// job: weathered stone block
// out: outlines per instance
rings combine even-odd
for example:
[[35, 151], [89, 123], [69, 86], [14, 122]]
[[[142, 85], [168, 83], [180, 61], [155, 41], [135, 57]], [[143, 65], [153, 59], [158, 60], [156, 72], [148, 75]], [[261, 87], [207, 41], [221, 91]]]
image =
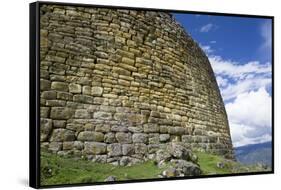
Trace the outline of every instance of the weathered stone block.
[[68, 141], [74, 141], [75, 139], [75, 133], [73, 131], [66, 129], [54, 129], [51, 135], [50, 141], [52, 142], [53, 141], [57, 142]]
[[149, 124], [144, 124], [144, 132], [147, 133], [155, 133], [159, 132], [159, 128], [158, 124], [151, 123]]
[[111, 131], [116, 132], [128, 132], [128, 127], [123, 125], [114, 125], [111, 127]]
[[72, 141], [65, 141], [67, 142], [63, 142], [63, 148], [61, 149], [66, 150], [70, 150], [74, 149], [74, 142]]
[[103, 88], [101, 87], [99, 87], [95, 86], [97, 87], [92, 87], [91, 91], [91, 95], [96, 96], [102, 96], [103, 90]]
[[49, 107], [44, 107], [40, 106], [40, 118], [48, 118], [49, 117], [50, 109]]
[[46, 106], [55, 107], [64, 107], [66, 105], [66, 101], [62, 100], [46, 100], [46, 105], [45, 103]]
[[128, 127], [128, 130], [133, 133], [142, 133], [143, 131], [143, 130], [142, 126], [137, 126], [139, 127]]
[[147, 148], [146, 144], [140, 143], [136, 143], [135, 146], [135, 153], [138, 154], [142, 154], [143, 155], [147, 153]]
[[134, 145], [132, 144], [122, 144], [122, 154], [126, 156], [126, 155], [130, 155], [134, 154]]
[[53, 127], [56, 128], [65, 128], [66, 125], [66, 121], [64, 120], [53, 120]]
[[86, 119], [87, 119], [91, 118], [91, 114], [85, 109], [77, 109], [75, 112], [75, 118]]
[[91, 123], [87, 123], [82, 127], [87, 131], [95, 131], [95, 125]]
[[50, 118], [55, 119], [70, 119], [72, 116], [74, 112], [73, 109], [65, 107], [52, 107], [51, 109]]
[[50, 134], [52, 130], [52, 120], [50, 119], [41, 118], [40, 121], [40, 141], [46, 141]]
[[105, 142], [108, 143], [112, 143], [116, 142], [115, 134], [113, 133], [106, 133], [104, 137]]
[[41, 79], [40, 80], [40, 90], [50, 90], [51, 88], [51, 82], [49, 80]]
[[87, 95], [91, 95], [91, 87], [89, 86], [83, 86], [82, 91], [83, 94]]
[[112, 114], [107, 112], [95, 112], [93, 116], [94, 118], [95, 119], [108, 120], [112, 119]]
[[171, 127], [168, 129], [168, 133], [174, 135], [184, 135], [185, 133], [185, 128], [181, 127]]
[[80, 132], [77, 138], [78, 140], [83, 141], [91, 141], [102, 142], [104, 141], [104, 137], [103, 133], [99, 132], [85, 131], [81, 131], [83, 132]]
[[159, 139], [160, 137], [160, 142], [166, 142], [170, 139], [170, 135], [168, 134], [160, 134]]
[[62, 82], [52, 82], [51, 85], [51, 89], [55, 90], [68, 92], [69, 88], [68, 90], [68, 83]]
[[54, 8], [54, 11], [52, 12], [59, 14], [65, 14], [65, 10], [63, 9], [58, 8]]
[[144, 133], [135, 133], [134, 135], [133, 133], [132, 139], [134, 143], [147, 143], [148, 141], [148, 135]]
[[98, 124], [100, 125], [96, 125], [95, 131], [100, 132], [110, 132], [110, 127], [111, 129], [110, 125], [106, 124]]
[[54, 91], [45, 91], [41, 93], [41, 97], [47, 100], [56, 99], [57, 95], [58, 94]]
[[116, 110], [117, 109], [113, 106], [111, 106], [101, 105], [100, 107], [100, 111], [109, 112], [114, 113]]
[[107, 149], [108, 155], [112, 157], [113, 156], [121, 156], [122, 154], [122, 145], [119, 143], [112, 143], [114, 144], [109, 144], [107, 147]]
[[182, 142], [187, 143], [192, 143], [193, 141], [192, 136], [190, 135], [182, 135]]
[[73, 99], [73, 95], [71, 93], [65, 92], [59, 92], [61, 91], [57, 92], [57, 99], [68, 100], [72, 100]]
[[69, 92], [72, 93], [81, 93], [81, 85], [73, 83], [70, 83], [68, 87], [69, 87]]
[[64, 63], [65, 62], [65, 58], [57, 56], [49, 55], [47, 55], [45, 59], [45, 60], [54, 62], [59, 63]]
[[94, 142], [85, 142], [84, 145], [84, 150], [86, 154], [95, 154], [93, 155], [101, 154], [105, 154], [106, 152], [106, 143]]
[[48, 149], [53, 152], [55, 153], [61, 150], [62, 148], [62, 142], [50, 142], [49, 145]]
[[132, 135], [130, 133], [118, 132], [116, 134], [116, 138], [119, 143], [131, 143], [132, 141]]
[[74, 148], [78, 150], [82, 150], [84, 147], [84, 143], [80, 141], [74, 141]]
[[93, 103], [94, 99], [92, 96], [84, 95], [75, 95], [74, 94], [73, 99], [75, 102], [86, 103], [90, 104]]
[[159, 134], [155, 133], [156, 134], [150, 134], [149, 137], [149, 144], [159, 144], [160, 143]]
[[116, 73], [121, 75], [130, 76], [131, 72], [125, 69], [118, 67], [114, 67], [113, 65], [112, 72], [115, 73]]

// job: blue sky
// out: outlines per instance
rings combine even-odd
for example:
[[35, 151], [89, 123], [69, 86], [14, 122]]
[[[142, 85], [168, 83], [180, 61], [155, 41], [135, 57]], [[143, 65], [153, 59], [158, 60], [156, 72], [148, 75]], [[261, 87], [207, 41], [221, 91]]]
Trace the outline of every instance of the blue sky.
[[272, 66], [271, 49], [272, 44], [271, 29], [271, 20], [264, 18], [234, 17], [228, 16], [201, 15], [199, 14], [182, 14], [176, 13], [174, 15], [177, 20], [200, 46], [206, 53], [213, 68], [225, 105], [228, 116], [232, 138], [234, 146], [242, 146], [247, 144], [251, 144], [265, 142], [271, 140], [271, 114], [272, 83], [271, 79], [272, 75], [271, 66]]

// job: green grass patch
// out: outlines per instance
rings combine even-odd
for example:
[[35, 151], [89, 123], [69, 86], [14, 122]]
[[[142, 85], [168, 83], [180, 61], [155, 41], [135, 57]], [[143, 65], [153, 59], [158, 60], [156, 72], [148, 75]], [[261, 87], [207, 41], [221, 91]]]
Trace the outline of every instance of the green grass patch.
[[[149, 161], [131, 166], [115, 166], [108, 164], [95, 163], [91, 161], [66, 157], [57, 156], [56, 154], [52, 154], [42, 150], [41, 155], [41, 185], [59, 185], [64, 184], [87, 183], [102, 182], [109, 176], [115, 176], [118, 181], [128, 180], [145, 179], [153, 179], [158, 178], [158, 175], [164, 171], [169, 165], [164, 168], [159, 169], [153, 161]], [[246, 166], [234, 161], [227, 160], [219, 156], [208, 153], [202, 152], [194, 152], [198, 157], [198, 163], [203, 173], [202, 175], [227, 174], [241, 173], [265, 171], [267, 170], [257, 165], [250, 166]], [[217, 163], [224, 163], [222, 168], [217, 167]]]
[[41, 152], [41, 185], [71, 184], [78, 183], [85, 183], [102, 182], [109, 176], [115, 176], [118, 181], [126, 180], [139, 179], [149, 179], [158, 178], [158, 175], [165, 169], [160, 169], [151, 161], [131, 166], [115, 166], [108, 164], [95, 163], [91, 161], [83, 160], [77, 160], [70, 158], [61, 157], [51, 153]]
[[[262, 166], [258, 165], [244, 165], [238, 162], [233, 161], [231, 160], [227, 160], [220, 156], [204, 152], [195, 152], [195, 153], [198, 157], [198, 164], [199, 164], [202, 171], [203, 171], [203, 175], [223, 174], [227, 174], [244, 173], [254, 172], [269, 171], [272, 169], [270, 168], [263, 168]], [[217, 166], [218, 163], [222, 163], [223, 167], [221, 168]]]
[[[198, 163], [203, 172], [203, 175], [220, 174], [227, 174], [232, 173], [232, 167], [234, 163], [225, 163], [223, 158], [217, 155], [209, 154], [211, 153], [199, 152], [194, 153], [198, 156]], [[217, 163], [223, 163], [225, 167], [221, 168], [217, 167]]]

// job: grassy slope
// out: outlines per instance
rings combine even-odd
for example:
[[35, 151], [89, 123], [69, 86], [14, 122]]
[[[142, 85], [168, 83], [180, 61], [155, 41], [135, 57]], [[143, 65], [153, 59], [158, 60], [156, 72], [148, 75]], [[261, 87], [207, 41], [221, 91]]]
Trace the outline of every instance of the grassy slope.
[[41, 155], [41, 185], [69, 184], [78, 183], [102, 182], [109, 176], [116, 176], [118, 181], [122, 180], [139, 179], [146, 179], [157, 178], [158, 174], [160, 174], [163, 169], [159, 169], [152, 161], [141, 164], [126, 167], [118, 166], [114, 166], [110, 164], [102, 164], [94, 163], [90, 161], [82, 160], [76, 160], [69, 158], [63, 158], [49, 153], [43, 152]]
[[[158, 178], [158, 176], [165, 168], [160, 169], [151, 161], [137, 165], [124, 167], [120, 166], [114, 166], [110, 164], [102, 164], [94, 163], [90, 161], [82, 160], [75, 160], [71, 158], [65, 158], [54, 155], [46, 152], [41, 152], [41, 185], [69, 184], [77, 183], [81, 183], [102, 182], [109, 176], [115, 176], [119, 182], [120, 180], [143, 179], [149, 179]], [[218, 156], [200, 152], [195, 153], [199, 157], [198, 163], [203, 172], [203, 175], [222, 174], [241, 173], [257, 171], [261, 171], [261, 169], [253, 166], [244, 166], [236, 162], [230, 161], [226, 161], [222, 158]], [[218, 162], [224, 162], [224, 168], [218, 168], [217, 165]]]

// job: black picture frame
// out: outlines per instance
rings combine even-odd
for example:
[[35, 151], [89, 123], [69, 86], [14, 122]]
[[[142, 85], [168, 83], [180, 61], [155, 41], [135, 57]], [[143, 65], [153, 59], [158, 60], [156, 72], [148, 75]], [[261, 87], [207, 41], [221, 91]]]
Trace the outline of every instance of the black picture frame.
[[[30, 9], [29, 16], [29, 48], [30, 52], [29, 57], [30, 61], [29, 70], [29, 138], [29, 183], [30, 187], [37, 188], [67, 187], [76, 186], [102, 185], [109, 184], [131, 183], [142, 182], [177, 180], [182, 180], [198, 178], [204, 178], [227, 177], [251, 175], [269, 174], [273, 174], [275, 170], [274, 163], [274, 16], [255, 15], [239, 14], [195, 11], [185, 10], [177, 10], [163, 9], [117, 6], [71, 3], [52, 2], [44, 1], [38, 1], [29, 4]], [[232, 174], [223, 174], [207, 176], [189, 177], [179, 177], [152, 179], [144, 179], [125, 181], [104, 182], [69, 184], [55, 185], [41, 186], [40, 183], [40, 11], [40, 5], [48, 5], [77, 6], [101, 8], [123, 9], [132, 10], [145, 10], [169, 12], [180, 13], [188, 13], [206, 15], [226, 16], [252, 18], [266, 18], [272, 20], [272, 118], [271, 122], [272, 126], [272, 171], [255, 172]]]

